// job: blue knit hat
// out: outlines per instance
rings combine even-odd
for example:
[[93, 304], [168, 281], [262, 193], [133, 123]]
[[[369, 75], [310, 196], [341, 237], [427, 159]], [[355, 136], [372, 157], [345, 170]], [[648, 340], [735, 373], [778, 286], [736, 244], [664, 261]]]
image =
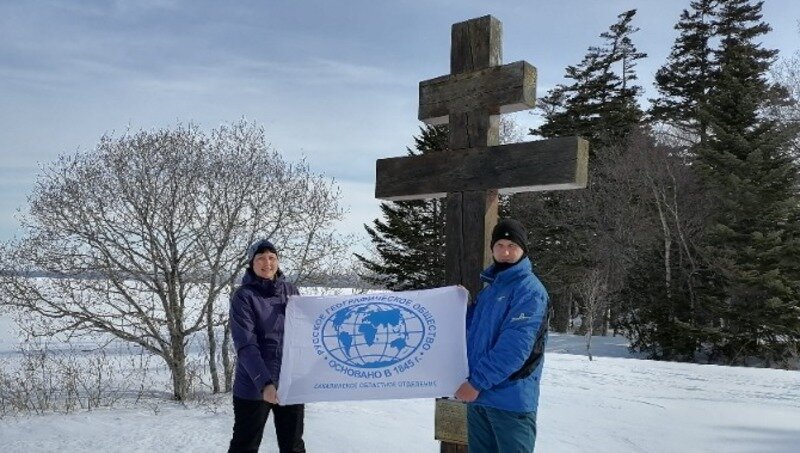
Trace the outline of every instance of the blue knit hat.
[[279, 255], [275, 247], [268, 239], [264, 239], [257, 240], [249, 246], [246, 253], [247, 255], [247, 261], [249, 266], [252, 266], [252, 262], [255, 256], [255, 255], [269, 251], [277, 255]]

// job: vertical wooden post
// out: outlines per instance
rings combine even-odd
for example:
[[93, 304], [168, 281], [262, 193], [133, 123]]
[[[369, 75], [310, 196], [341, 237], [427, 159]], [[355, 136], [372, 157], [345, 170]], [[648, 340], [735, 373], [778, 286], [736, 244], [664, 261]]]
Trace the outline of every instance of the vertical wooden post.
[[[451, 285], [461, 285], [468, 289], [472, 301], [481, 289], [480, 272], [491, 259], [488, 249], [491, 227], [497, 222], [498, 191], [471, 191], [448, 193], [446, 219], [446, 284]], [[490, 15], [481, 18], [454, 24], [451, 33], [451, 75], [502, 65], [502, 24]], [[467, 112], [451, 113], [449, 117], [449, 150], [454, 150], [499, 145], [499, 116], [484, 109]], [[441, 441], [441, 453], [467, 453], [466, 445]]]
[[[588, 145], [579, 138], [557, 139], [521, 144], [499, 146], [499, 114], [533, 108], [535, 100], [536, 69], [525, 61], [502, 65], [502, 24], [491, 15], [455, 24], [452, 28], [451, 74], [420, 82], [419, 119], [432, 125], [449, 123], [449, 150], [431, 155], [378, 160], [376, 167], [376, 198], [392, 200], [439, 197], [446, 195], [446, 284], [466, 286], [473, 300], [481, 288], [480, 273], [491, 261], [490, 230], [497, 221], [498, 190], [519, 191], [562, 190], [583, 188], [586, 184]], [[441, 442], [441, 452], [466, 453], [466, 406], [458, 401], [441, 399], [436, 402], [435, 435]]]

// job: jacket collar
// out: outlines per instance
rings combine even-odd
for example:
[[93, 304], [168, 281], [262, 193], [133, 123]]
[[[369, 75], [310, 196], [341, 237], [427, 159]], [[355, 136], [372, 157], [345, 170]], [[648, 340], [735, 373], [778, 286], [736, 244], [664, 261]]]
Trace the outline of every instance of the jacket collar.
[[273, 280], [264, 279], [256, 275], [252, 270], [248, 268], [245, 273], [242, 279], [242, 286], [253, 286], [262, 289], [271, 290], [279, 283], [284, 281], [285, 277], [282, 271], [279, 268]]
[[510, 281], [532, 273], [532, 264], [529, 257], [524, 257], [516, 264], [500, 272], [495, 272], [495, 264], [492, 264], [483, 271], [480, 276], [481, 280], [489, 284]]

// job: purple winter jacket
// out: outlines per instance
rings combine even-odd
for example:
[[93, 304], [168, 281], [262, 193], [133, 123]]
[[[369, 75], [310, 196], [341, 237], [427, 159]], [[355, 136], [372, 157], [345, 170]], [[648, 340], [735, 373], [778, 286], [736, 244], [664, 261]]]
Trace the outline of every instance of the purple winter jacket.
[[274, 280], [261, 279], [248, 269], [242, 280], [242, 284], [231, 297], [230, 306], [231, 333], [238, 357], [233, 388], [233, 395], [239, 398], [251, 400], [262, 400], [262, 390], [267, 384], [271, 383], [277, 386], [281, 365], [285, 313], [288, 295], [299, 295], [297, 288], [287, 280], [279, 270]]

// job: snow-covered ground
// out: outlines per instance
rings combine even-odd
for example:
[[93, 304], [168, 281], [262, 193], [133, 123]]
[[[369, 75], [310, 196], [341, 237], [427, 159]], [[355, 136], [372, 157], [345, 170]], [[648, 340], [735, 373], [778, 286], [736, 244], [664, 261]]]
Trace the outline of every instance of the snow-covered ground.
[[[554, 334], [550, 337], [538, 421], [537, 452], [696, 452], [787, 453], [800, 451], [800, 372], [769, 369], [741, 368], [648, 361], [629, 357], [624, 337], [594, 338], [594, 362], [584, 356], [583, 338]], [[163, 400], [149, 400], [134, 407], [95, 410], [91, 412], [10, 417], [0, 420], [0, 452], [81, 452], [226, 451], [233, 419], [227, 394], [207, 402], [186, 407]], [[438, 452], [438, 444], [433, 438], [433, 400], [406, 400], [307, 404], [306, 441], [310, 452]], [[261, 452], [277, 452], [271, 425], [266, 432]], [[8, 347], [10, 340], [0, 341], [0, 350]], [[0, 315], [0, 326], [9, 326]]]

